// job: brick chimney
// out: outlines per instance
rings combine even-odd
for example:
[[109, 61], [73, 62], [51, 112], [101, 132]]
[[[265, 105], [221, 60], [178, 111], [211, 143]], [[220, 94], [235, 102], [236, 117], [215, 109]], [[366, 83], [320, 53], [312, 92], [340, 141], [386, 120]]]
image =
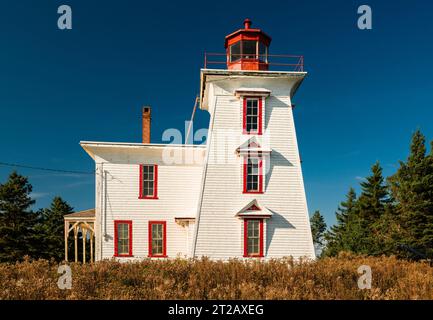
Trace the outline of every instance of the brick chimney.
[[144, 106], [142, 110], [142, 143], [146, 143], [146, 144], [150, 143], [151, 139], [151, 107], [149, 106]]

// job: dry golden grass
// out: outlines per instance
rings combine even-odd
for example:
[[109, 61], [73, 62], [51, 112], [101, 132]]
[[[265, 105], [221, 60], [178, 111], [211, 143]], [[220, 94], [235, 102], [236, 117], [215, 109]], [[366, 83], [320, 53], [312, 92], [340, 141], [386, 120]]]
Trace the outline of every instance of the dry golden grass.
[[[27, 260], [14, 264], [0, 264], [0, 299], [433, 299], [433, 268], [426, 263], [418, 263], [399, 260], [394, 257], [366, 257], [343, 254], [336, 258], [328, 258], [314, 262], [295, 262], [290, 259], [278, 260], [262, 263], [257, 261], [245, 262], [234, 260], [227, 262], [216, 262], [205, 259], [197, 261], [182, 260], [146, 261], [131, 263], [120, 263], [113, 261], [104, 261], [92, 265], [70, 264], [72, 271], [72, 290], [60, 290], [56, 284], [60, 275], [57, 272], [58, 264], [44, 260], [32, 261]], [[357, 270], [360, 265], [369, 265], [372, 270], [372, 289], [360, 290], [357, 285], [359, 275]]]

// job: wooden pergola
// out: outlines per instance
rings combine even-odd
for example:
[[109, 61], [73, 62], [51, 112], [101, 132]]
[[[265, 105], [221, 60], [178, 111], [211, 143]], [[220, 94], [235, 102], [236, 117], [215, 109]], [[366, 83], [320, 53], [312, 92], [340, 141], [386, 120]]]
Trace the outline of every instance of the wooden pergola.
[[95, 209], [88, 209], [90, 210], [81, 211], [66, 215], [64, 216], [65, 256], [65, 261], [68, 261], [68, 238], [71, 231], [73, 231], [74, 236], [74, 240], [75, 262], [78, 262], [78, 235], [80, 231], [82, 234], [82, 247], [83, 263], [86, 263], [86, 244], [87, 234], [89, 234], [90, 240], [90, 262], [93, 263], [94, 259], [94, 254], [93, 245], [95, 233]]

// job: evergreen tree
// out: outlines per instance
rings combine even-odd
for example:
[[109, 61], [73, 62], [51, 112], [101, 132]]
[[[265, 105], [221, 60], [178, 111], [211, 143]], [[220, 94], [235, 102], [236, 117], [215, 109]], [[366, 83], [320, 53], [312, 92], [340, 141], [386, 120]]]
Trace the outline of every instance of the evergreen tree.
[[373, 254], [373, 255], [383, 253], [383, 247], [379, 235], [381, 234], [382, 230], [379, 223], [385, 214], [387, 208], [391, 202], [391, 199], [388, 191], [388, 187], [385, 183], [382, 173], [382, 169], [379, 163], [377, 161], [371, 168], [372, 173], [365, 181], [361, 182], [362, 191], [357, 204], [359, 212], [359, 230], [362, 235], [356, 251], [359, 253]]
[[[389, 178], [392, 192], [397, 204], [396, 210], [399, 218], [399, 224], [402, 230], [402, 235], [400, 242], [420, 252], [433, 256], [433, 151], [426, 155], [425, 137], [418, 129], [413, 135], [410, 148], [410, 153], [407, 162], [400, 161], [400, 166], [396, 174]], [[405, 253], [406, 256], [411, 257], [411, 253]]]
[[41, 212], [41, 223], [40, 228], [42, 237], [40, 242], [41, 246], [40, 256], [46, 259], [54, 258], [55, 260], [60, 261], [64, 258], [64, 215], [72, 213], [73, 209], [69, 204], [60, 197], [55, 197], [52, 201], [50, 208], [44, 209]]
[[27, 178], [20, 175], [16, 172], [12, 172], [5, 184], [0, 184], [0, 262], [14, 262], [21, 259], [26, 255], [35, 256], [35, 239], [34, 228], [37, 222], [37, 216], [30, 209], [35, 202], [29, 195], [32, 191], [32, 187]]
[[316, 210], [312, 217], [310, 219], [311, 228], [313, 240], [316, 250], [316, 254], [319, 255], [322, 251], [322, 250], [324, 243], [324, 234], [326, 230], [327, 226], [325, 222], [324, 217], [321, 215], [319, 210]]
[[353, 251], [352, 244], [356, 238], [355, 230], [356, 220], [355, 222], [356, 214], [356, 209], [357, 197], [354, 189], [350, 188], [345, 201], [341, 202], [336, 213], [336, 218], [337, 222], [336, 225], [331, 226], [330, 230], [325, 234], [325, 237], [327, 244], [324, 254], [330, 256], [336, 256], [340, 251], [347, 250]]

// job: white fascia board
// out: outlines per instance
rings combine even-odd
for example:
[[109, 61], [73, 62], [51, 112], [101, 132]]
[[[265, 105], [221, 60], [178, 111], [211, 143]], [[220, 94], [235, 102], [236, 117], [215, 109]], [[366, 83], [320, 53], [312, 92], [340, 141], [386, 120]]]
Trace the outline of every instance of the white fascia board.
[[236, 88], [234, 94], [237, 97], [247, 96], [262, 97], [267, 97], [271, 94], [271, 90], [269, 90], [265, 88]]
[[149, 144], [137, 143], [107, 142], [85, 141], [81, 141], [80, 145], [89, 155], [95, 161], [95, 157], [99, 150], [112, 149], [116, 149], [125, 151], [129, 150], [131, 151], [146, 150], [151, 151], [149, 150], [161, 151], [165, 149], [185, 150], [191, 150], [189, 151], [198, 150], [205, 150], [207, 145], [201, 145], [167, 144]]

